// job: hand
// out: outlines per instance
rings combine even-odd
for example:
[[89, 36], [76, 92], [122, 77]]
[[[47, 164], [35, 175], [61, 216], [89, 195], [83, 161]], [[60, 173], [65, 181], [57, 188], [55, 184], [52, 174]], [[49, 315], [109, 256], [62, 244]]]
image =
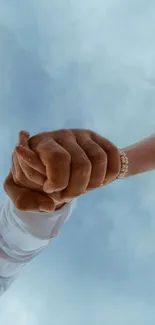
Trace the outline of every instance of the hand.
[[[18, 145], [14, 151], [19, 162], [20, 168], [22, 172], [17, 173], [17, 170], [15, 173], [17, 180], [20, 184], [25, 184], [25, 175], [28, 186], [37, 187], [38, 189], [42, 190], [50, 196], [55, 201], [60, 204], [67, 202], [78, 196], [97, 188], [109, 184], [115, 180], [119, 173], [121, 168], [120, 155], [119, 151], [115, 145], [107, 139], [102, 137], [98, 134], [90, 130], [80, 129], [62, 129], [57, 131], [41, 133], [37, 135], [27, 139], [26, 145]], [[40, 161], [43, 164], [41, 168]]]
[[[32, 162], [34, 160], [35, 165], [41, 173], [37, 172], [31, 168], [31, 169], [23, 162], [22, 161], [24, 167], [26, 165], [26, 169], [25, 173], [30, 175], [32, 172], [34, 181], [37, 177], [37, 184], [36, 184], [28, 180], [26, 176], [24, 176], [23, 172], [20, 167], [17, 156], [14, 151], [12, 158], [12, 169], [9, 174], [5, 180], [4, 185], [4, 189], [13, 202], [17, 209], [27, 212], [29, 211], [34, 212], [51, 212], [55, 210], [55, 206], [54, 202], [47, 194], [42, 192], [42, 185], [37, 185], [45, 182], [43, 181], [47, 178], [43, 175], [45, 174], [45, 169], [37, 156], [32, 152]], [[29, 134], [26, 132], [21, 132], [19, 135], [19, 144], [25, 146], [29, 138]], [[18, 179], [22, 178], [22, 182], [18, 181]], [[17, 174], [17, 179], [16, 177]]]
[[14, 181], [13, 179], [12, 172], [10, 172], [6, 179], [4, 183], [4, 189], [13, 202], [16, 208], [23, 211], [28, 212], [46, 212], [48, 213], [54, 211], [55, 207], [55, 205], [52, 199], [47, 196], [46, 194], [26, 188], [27, 187], [17, 185]]
[[[29, 149], [28, 142], [28, 141], [30, 137], [29, 133], [22, 130], [19, 134], [19, 140], [18, 144], [23, 147], [27, 148], [28, 156], [27, 154], [27, 159], [28, 159], [31, 166], [25, 163], [23, 159], [21, 159], [20, 155], [17, 154], [15, 149], [12, 155], [12, 168], [11, 172], [14, 184], [15, 185], [20, 185], [17, 187], [21, 188], [21, 186], [25, 188], [36, 190], [38, 195], [38, 191], [43, 192], [43, 185], [47, 178], [43, 175], [46, 175], [46, 171], [45, 167], [35, 153]], [[47, 212], [59, 209], [60, 208], [65, 204], [61, 203], [59, 204], [56, 199], [55, 201], [53, 198], [52, 202], [54, 203], [54, 209], [51, 210], [51, 203], [49, 203], [50, 207], [49, 211], [48, 211], [47, 207]], [[46, 193], [44, 193], [44, 198], [48, 198], [48, 199], [44, 201], [49, 201], [49, 196], [52, 200], [52, 195], [51, 197]], [[31, 195], [31, 197], [34, 192], [30, 191], [29, 190], [29, 195]]]
[[[46, 169], [42, 162], [41, 162], [39, 158], [29, 147], [28, 141], [30, 137], [30, 133], [23, 131], [22, 130], [19, 134], [19, 138], [18, 145], [14, 151], [12, 155], [12, 174], [14, 182], [19, 185], [24, 186], [30, 189], [34, 189], [42, 192], [43, 190], [43, 186], [47, 178], [46, 175]], [[22, 148], [22, 153], [26, 155], [25, 156], [21, 156], [21, 150]], [[19, 154], [17, 152], [18, 150]]]

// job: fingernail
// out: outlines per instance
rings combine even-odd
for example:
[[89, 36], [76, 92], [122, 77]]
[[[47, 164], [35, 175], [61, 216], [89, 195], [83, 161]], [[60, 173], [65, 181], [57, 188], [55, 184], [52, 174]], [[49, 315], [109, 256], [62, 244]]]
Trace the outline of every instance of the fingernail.
[[54, 184], [50, 181], [46, 181], [43, 187], [43, 190], [47, 193], [49, 194], [54, 192], [53, 185]]
[[48, 189], [47, 189], [44, 187], [43, 186], [43, 191], [48, 194], [50, 194], [54, 193], [54, 190]]
[[52, 209], [54, 208], [50, 208], [50, 209], [44, 206], [40, 206], [39, 209], [40, 212], [43, 212], [48, 213], [54, 210]]

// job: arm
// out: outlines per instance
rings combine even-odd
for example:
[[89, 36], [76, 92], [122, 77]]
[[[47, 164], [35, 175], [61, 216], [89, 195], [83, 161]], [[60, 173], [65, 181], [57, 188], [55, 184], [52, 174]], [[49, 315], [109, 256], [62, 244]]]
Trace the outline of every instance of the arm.
[[74, 201], [64, 206], [59, 210], [52, 213], [35, 213], [23, 212], [17, 209], [8, 197], [3, 204], [0, 209], [0, 296], [8, 288], [15, 279], [23, 267], [24, 267], [41, 252], [48, 246], [52, 239], [57, 236], [63, 223], [67, 220], [71, 213], [75, 205]]
[[155, 169], [155, 135], [153, 135], [143, 140], [138, 142], [123, 149], [127, 156], [129, 161], [129, 168], [128, 172], [125, 177], [135, 176], [135, 175], [150, 171]]

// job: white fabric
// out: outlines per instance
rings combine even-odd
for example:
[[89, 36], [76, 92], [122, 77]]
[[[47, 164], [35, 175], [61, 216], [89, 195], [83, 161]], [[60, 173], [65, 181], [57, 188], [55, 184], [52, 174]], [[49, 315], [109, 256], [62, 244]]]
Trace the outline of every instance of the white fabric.
[[24, 266], [41, 252], [50, 242], [52, 238], [57, 236], [63, 223], [68, 219], [72, 212], [75, 207], [75, 200], [64, 206], [61, 209], [50, 214], [38, 213], [26, 213], [16, 209], [11, 200], [8, 197], [5, 202], [0, 206], [0, 295], [8, 288], [19, 272]]

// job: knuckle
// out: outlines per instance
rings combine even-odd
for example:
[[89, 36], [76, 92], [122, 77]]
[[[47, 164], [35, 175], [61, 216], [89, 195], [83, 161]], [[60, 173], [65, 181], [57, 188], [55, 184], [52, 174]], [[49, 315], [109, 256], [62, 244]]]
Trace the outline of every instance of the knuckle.
[[33, 174], [32, 169], [27, 166], [27, 167], [24, 172], [26, 177], [27, 177], [28, 180], [32, 180]]
[[79, 170], [84, 173], [89, 173], [91, 169], [91, 162], [86, 158], [80, 158], [79, 160], [75, 162], [75, 167]]
[[87, 130], [91, 138], [98, 136], [96, 135], [98, 134], [94, 131], [90, 129]]
[[71, 130], [69, 129], [61, 129], [55, 132], [56, 140], [58, 140], [59, 142], [59, 140], [71, 137], [73, 137], [73, 134]]
[[51, 158], [51, 160], [55, 163], [64, 162], [62, 163], [70, 162], [71, 159], [69, 154], [68, 152], [60, 151], [55, 151], [57, 150], [53, 151]]
[[87, 129], [86, 131], [89, 135], [91, 137], [95, 132], [90, 129]]
[[20, 181], [14, 176], [13, 178], [15, 183], [18, 185], [22, 185], [22, 182]]
[[102, 150], [99, 151], [98, 151], [93, 155], [92, 155], [91, 159], [93, 160], [91, 161], [97, 164], [103, 164], [107, 162], [107, 157], [106, 153]]

